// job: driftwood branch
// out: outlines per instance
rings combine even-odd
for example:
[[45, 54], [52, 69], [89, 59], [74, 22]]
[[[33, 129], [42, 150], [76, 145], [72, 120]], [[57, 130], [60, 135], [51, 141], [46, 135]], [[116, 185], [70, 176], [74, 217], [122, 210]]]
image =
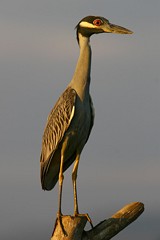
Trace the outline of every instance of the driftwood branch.
[[144, 206], [142, 203], [136, 202], [134, 203], [132, 203], [125, 206], [123, 208], [113, 215], [108, 219], [100, 223], [91, 230], [87, 232], [85, 232], [86, 235], [87, 236], [82, 239], [84, 240], [90, 239], [95, 240], [99, 240], [103, 239], [104, 240], [108, 240], [110, 239], [117, 234], [135, 220], [141, 215], [144, 210]]
[[74, 216], [62, 216], [62, 224], [64, 229], [66, 233], [66, 237], [58, 220], [57, 219], [55, 225], [51, 240], [81, 240], [79, 239], [86, 240], [108, 240], [110, 239], [117, 234], [140, 216], [144, 210], [144, 204], [139, 202], [135, 202], [127, 205], [113, 215], [111, 216], [112, 217], [101, 222], [89, 231], [84, 231], [84, 228], [87, 222], [87, 218], [85, 215], [73, 217]]

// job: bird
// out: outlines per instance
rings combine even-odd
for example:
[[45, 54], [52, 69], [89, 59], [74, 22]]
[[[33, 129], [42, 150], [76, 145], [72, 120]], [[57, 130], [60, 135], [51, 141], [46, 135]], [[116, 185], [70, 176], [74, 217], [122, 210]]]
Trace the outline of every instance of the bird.
[[91, 53], [90, 38], [93, 34], [106, 33], [128, 34], [132, 34], [132, 31], [123, 27], [110, 23], [108, 19], [100, 16], [88, 16], [80, 20], [76, 27], [76, 34], [79, 47], [79, 56], [73, 77], [49, 114], [42, 138], [42, 147], [40, 159], [40, 173], [42, 189], [49, 191], [53, 189], [57, 182], [59, 182], [58, 216], [62, 216], [61, 206], [62, 198], [62, 189], [64, 177], [64, 172], [74, 163], [72, 175], [74, 202], [74, 216], [78, 216], [79, 214], [77, 194], [77, 184], [76, 186], [77, 175], [80, 157], [82, 151], [89, 138], [94, 122], [94, 109], [92, 99], [90, 93], [90, 84], [91, 80], [90, 76], [91, 68]]

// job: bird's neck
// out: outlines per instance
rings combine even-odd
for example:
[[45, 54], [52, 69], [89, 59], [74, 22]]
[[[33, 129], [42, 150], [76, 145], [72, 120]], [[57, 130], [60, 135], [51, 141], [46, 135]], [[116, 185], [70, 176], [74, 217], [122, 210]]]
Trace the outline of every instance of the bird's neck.
[[80, 53], [75, 71], [71, 83], [70, 83], [73, 88], [75, 89], [81, 100], [85, 100], [83, 99], [88, 96], [89, 91], [90, 79], [91, 61], [91, 48], [89, 42], [89, 38], [85, 37], [83, 37], [79, 32], [79, 41]]

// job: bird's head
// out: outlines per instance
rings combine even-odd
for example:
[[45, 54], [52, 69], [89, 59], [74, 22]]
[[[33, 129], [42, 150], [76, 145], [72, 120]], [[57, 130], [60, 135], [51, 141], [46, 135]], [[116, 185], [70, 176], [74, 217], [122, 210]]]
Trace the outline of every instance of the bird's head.
[[80, 34], [85, 37], [88, 37], [88, 39], [91, 35], [101, 33], [110, 33], [127, 34], [132, 34], [133, 32], [128, 29], [125, 28], [114, 24], [111, 24], [108, 20], [103, 17], [97, 16], [87, 16], [80, 21], [76, 27], [77, 31], [77, 39], [79, 42], [79, 34]]

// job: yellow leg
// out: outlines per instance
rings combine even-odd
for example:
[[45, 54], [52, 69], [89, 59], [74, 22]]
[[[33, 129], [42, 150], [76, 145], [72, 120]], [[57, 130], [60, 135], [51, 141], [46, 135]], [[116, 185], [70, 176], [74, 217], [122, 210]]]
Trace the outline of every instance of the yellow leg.
[[61, 209], [62, 195], [62, 189], [64, 176], [63, 173], [63, 169], [64, 157], [63, 154], [61, 157], [61, 161], [59, 175], [59, 205], [58, 212], [60, 216], [62, 214]]
[[61, 209], [62, 195], [62, 189], [64, 177], [63, 173], [64, 157], [67, 146], [68, 141], [68, 137], [66, 137], [65, 141], [63, 143], [61, 150], [61, 160], [60, 164], [59, 177], [59, 203], [58, 214], [61, 215], [62, 215]]
[[80, 158], [80, 154], [77, 154], [75, 162], [72, 173], [73, 190], [74, 192], [74, 216], [85, 216], [90, 223], [92, 228], [93, 228], [93, 225], [91, 220], [88, 214], [79, 214], [78, 205], [77, 192], [77, 188], [76, 183], [77, 177], [78, 167]]
[[59, 200], [58, 204], [59, 202], [57, 217], [61, 227], [62, 231], [64, 234], [65, 236], [66, 234], [66, 233], [63, 226], [62, 221], [62, 213], [61, 209], [62, 197], [62, 189], [64, 177], [63, 172], [64, 159], [64, 155], [67, 144], [67, 139], [66, 139], [62, 147], [61, 154], [60, 170], [59, 171]]
[[75, 162], [72, 173], [73, 190], [74, 194], [74, 215], [78, 215], [79, 214], [78, 207], [77, 191], [76, 183], [77, 177], [78, 166], [79, 164], [80, 154], [77, 154]]

